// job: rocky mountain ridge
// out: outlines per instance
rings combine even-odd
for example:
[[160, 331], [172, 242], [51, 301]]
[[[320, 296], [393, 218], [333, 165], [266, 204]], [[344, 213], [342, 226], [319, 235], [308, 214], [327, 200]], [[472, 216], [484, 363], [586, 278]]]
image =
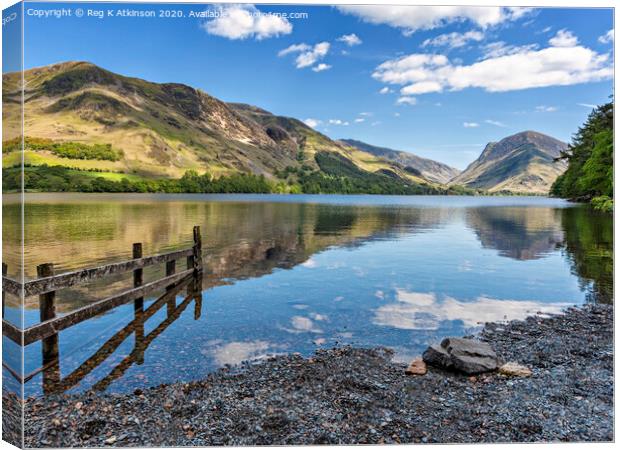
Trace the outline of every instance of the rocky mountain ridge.
[[507, 137], [497, 142], [490, 142], [484, 149], [479, 157], [468, 166], [465, 170], [450, 181], [450, 185], [461, 185], [472, 188], [485, 190], [491, 192], [501, 192], [547, 194], [552, 184], [558, 176], [565, 171], [567, 166], [565, 162], [556, 160], [562, 151], [568, 149], [568, 144], [551, 137], [535, 131], [525, 131]]

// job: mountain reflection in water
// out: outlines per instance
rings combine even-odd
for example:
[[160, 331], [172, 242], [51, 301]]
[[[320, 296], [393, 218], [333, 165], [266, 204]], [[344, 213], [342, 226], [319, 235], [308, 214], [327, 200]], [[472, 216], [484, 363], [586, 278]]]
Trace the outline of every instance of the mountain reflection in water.
[[466, 221], [469, 227], [476, 233], [483, 247], [498, 250], [500, 255], [520, 260], [538, 259], [551, 252], [564, 242], [564, 235], [560, 220], [561, 210], [545, 208], [529, 208], [508, 207], [504, 208], [473, 208], [467, 211]]
[[[102, 388], [111, 391], [125, 391], [147, 385], [200, 378], [218, 367], [287, 352], [310, 354], [317, 348], [345, 344], [392, 347], [401, 360], [420, 353], [431, 342], [448, 335], [460, 335], [488, 321], [519, 319], [535, 313], [557, 313], [567, 306], [588, 301], [613, 301], [612, 218], [562, 201], [539, 198], [523, 198], [280, 196], [133, 196], [43, 195], [26, 197], [26, 276], [32, 278], [35, 265], [52, 261], [61, 271], [126, 259], [134, 242], [143, 242], [145, 255], [187, 247], [193, 224], [202, 226], [204, 271], [201, 302], [168, 318], [164, 307], [143, 323], [145, 335], [160, 330], [140, 353], [138, 364], [131, 329], [109, 354], [99, 351], [132, 321], [130, 304], [61, 332], [60, 374], [65, 377], [86, 366], [89, 372], [66, 389]], [[58, 293], [58, 312], [67, 312], [128, 287], [129, 275], [105, 284], [94, 283]], [[40, 367], [40, 347], [34, 343], [26, 348], [26, 374]], [[27, 326], [38, 322], [37, 298], [28, 298], [24, 318]], [[15, 238], [11, 202], [4, 202], [4, 233]], [[28, 395], [41, 393], [41, 373], [25, 384]], [[162, 276], [162, 269], [145, 270], [145, 282]], [[183, 296], [177, 298], [177, 306], [183, 305]]]

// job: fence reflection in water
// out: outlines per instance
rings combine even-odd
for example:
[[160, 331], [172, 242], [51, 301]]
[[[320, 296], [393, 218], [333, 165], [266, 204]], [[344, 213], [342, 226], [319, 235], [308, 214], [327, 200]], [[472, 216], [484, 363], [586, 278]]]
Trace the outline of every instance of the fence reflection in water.
[[[193, 233], [194, 244], [190, 249], [142, 258], [142, 243], [133, 244], [133, 260], [58, 275], [54, 275], [54, 264], [43, 264], [37, 267], [37, 279], [21, 284], [7, 277], [3, 268], [3, 301], [5, 291], [17, 296], [39, 294], [40, 323], [23, 330], [3, 319], [3, 335], [22, 346], [41, 341], [41, 367], [24, 376], [3, 361], [3, 367], [21, 383], [27, 383], [41, 373], [43, 391], [46, 395], [65, 391], [75, 386], [97, 367], [103, 363], [132, 333], [135, 339], [133, 350], [106, 376], [93, 385], [94, 390], [105, 390], [110, 383], [124, 374], [126, 370], [134, 364], [143, 364], [145, 351], [152, 342], [181, 315], [190, 303], [194, 301], [194, 320], [200, 319], [202, 305], [202, 246], [200, 227], [196, 226]], [[59, 332], [131, 301], [134, 303], [134, 319], [109, 339], [90, 357], [68, 375], [63, 378], [60, 365]], [[55, 298], [57, 290], [129, 270], [133, 271], [133, 288], [122, 293], [96, 302], [62, 316], [56, 317]], [[143, 285], [143, 268], [165, 262], [165, 277]], [[167, 317], [152, 331], [145, 336], [144, 323], [165, 306]], [[162, 289], [166, 291], [144, 310], [144, 298], [148, 293]], [[187, 269], [176, 274], [176, 260], [186, 256]], [[181, 302], [177, 305], [177, 295], [186, 292]]]

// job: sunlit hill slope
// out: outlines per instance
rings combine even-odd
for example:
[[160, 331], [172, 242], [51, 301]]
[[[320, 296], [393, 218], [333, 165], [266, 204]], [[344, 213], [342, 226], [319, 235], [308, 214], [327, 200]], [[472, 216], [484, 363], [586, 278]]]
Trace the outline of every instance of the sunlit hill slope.
[[[62, 166], [76, 170], [97, 171], [97, 176], [112, 178], [180, 178], [187, 170], [194, 170], [200, 174], [207, 172], [216, 177], [236, 173], [250, 173], [272, 179], [283, 178], [282, 172], [292, 168], [329, 174], [334, 165], [341, 166], [338, 171], [363, 176], [370, 175], [409, 186], [432, 186], [433, 182], [418, 174], [409, 173], [400, 165], [348, 145], [332, 140], [296, 119], [274, 115], [255, 106], [226, 103], [202, 91], [182, 84], [170, 83], [159, 84], [115, 74], [87, 62], [67, 62], [25, 71], [25, 161], [27, 165]], [[3, 75], [4, 121], [18, 123], [20, 112], [19, 73]], [[3, 160], [5, 169], [19, 163], [18, 145], [9, 145], [18, 135], [18, 127], [8, 128], [3, 141]]]

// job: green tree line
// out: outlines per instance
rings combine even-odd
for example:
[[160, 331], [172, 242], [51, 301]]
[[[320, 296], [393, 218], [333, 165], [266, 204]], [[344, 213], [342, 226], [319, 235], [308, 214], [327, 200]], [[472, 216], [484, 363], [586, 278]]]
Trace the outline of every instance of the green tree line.
[[[460, 187], [445, 189], [424, 185], [411, 185], [394, 180], [387, 176], [370, 174], [368, 178], [360, 176], [331, 175], [316, 171], [300, 171], [297, 181], [287, 180], [272, 181], [261, 175], [240, 173], [214, 178], [209, 172], [201, 175], [191, 169], [178, 179], [152, 179], [132, 180], [125, 178], [118, 180], [111, 180], [89, 172], [73, 170], [60, 166], [41, 165], [24, 167], [24, 187], [27, 191], [38, 192], [101, 192], [154, 193], [295, 193], [326, 194], [386, 194], [390, 195], [437, 194], [466, 195], [474, 192]], [[3, 170], [3, 188], [5, 192], [21, 190], [21, 170], [17, 167]]]
[[613, 101], [597, 107], [591, 112], [583, 126], [579, 128], [567, 150], [559, 157], [569, 162], [565, 173], [556, 179], [550, 190], [551, 195], [581, 201], [591, 202], [596, 209], [607, 211], [613, 211]]
[[[119, 181], [99, 177], [83, 172], [72, 170], [59, 166], [42, 166], [24, 167], [24, 187], [27, 191], [48, 192], [91, 192], [156, 193], [265, 193], [276, 192], [278, 187], [264, 177], [250, 174], [235, 174], [214, 179], [209, 174], [199, 175], [193, 171], [189, 171], [179, 179], [130, 180], [125, 177]], [[8, 191], [20, 190], [21, 176], [19, 168], [3, 170], [3, 190]]]

